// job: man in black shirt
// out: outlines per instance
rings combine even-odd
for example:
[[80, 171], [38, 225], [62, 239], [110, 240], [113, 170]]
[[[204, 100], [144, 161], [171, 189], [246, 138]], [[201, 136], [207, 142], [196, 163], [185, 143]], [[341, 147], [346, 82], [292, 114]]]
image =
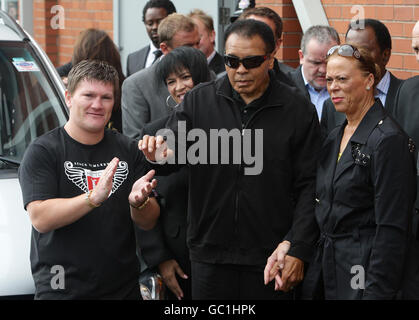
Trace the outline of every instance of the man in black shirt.
[[19, 170], [19, 177], [25, 207], [32, 223], [31, 264], [36, 290], [34, 299], [140, 299], [138, 281], [139, 266], [136, 255], [134, 231], [132, 221], [146, 230], [153, 227], [160, 213], [158, 202], [149, 196], [157, 182], [152, 179], [155, 171], [150, 171], [144, 176], [145, 170], [143, 158], [134, 141], [114, 131], [104, 129], [111, 115], [118, 88], [118, 75], [115, 69], [104, 62], [94, 61], [82, 61], [70, 71], [66, 101], [70, 113], [69, 120], [64, 126], [53, 130], [35, 140], [26, 152]]

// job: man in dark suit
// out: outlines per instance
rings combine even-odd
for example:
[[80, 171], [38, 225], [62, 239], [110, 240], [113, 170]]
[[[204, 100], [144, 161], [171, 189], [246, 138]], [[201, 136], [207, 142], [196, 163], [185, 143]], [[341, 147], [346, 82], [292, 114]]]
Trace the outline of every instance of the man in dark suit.
[[299, 52], [300, 66], [289, 73], [290, 78], [293, 80], [296, 86], [315, 106], [319, 120], [321, 118], [324, 101], [330, 97], [326, 87], [326, 52], [332, 47], [340, 43], [339, 35], [335, 29], [331, 27], [322, 25], [317, 25], [309, 28], [303, 35]]
[[[419, 146], [419, 76], [415, 76], [405, 81], [400, 85], [395, 101], [395, 105], [393, 111], [394, 117], [406, 132], [414, 141], [417, 149]], [[419, 64], [419, 20], [412, 31], [412, 47], [416, 55]], [[418, 189], [417, 187], [418, 194], [416, 200], [416, 212], [419, 213], [419, 175], [418, 177]], [[414, 226], [414, 230], [418, 237], [418, 215], [415, 215]]]
[[[187, 172], [181, 171], [166, 177], [159, 177], [159, 183], [156, 190], [162, 199], [161, 204], [162, 211], [156, 227], [150, 231], [136, 230], [138, 245], [141, 250], [141, 256], [149, 268], [157, 268], [169, 290], [168, 291], [170, 299], [191, 298], [190, 281], [185, 275], [190, 276], [190, 265], [186, 241], [187, 189]], [[171, 114], [175, 108], [166, 105], [166, 99], [169, 95], [165, 81], [157, 78], [156, 72], [157, 62], [149, 68], [140, 71], [132, 75], [125, 80], [122, 87], [122, 117], [123, 133], [129, 137], [137, 139], [142, 136], [144, 132], [149, 133], [145, 127], [149, 125], [151, 129], [154, 122]], [[174, 49], [181, 46], [192, 46], [198, 49], [200, 38], [197, 27], [192, 19], [181, 14], [173, 13], [161, 22], [158, 29], [158, 34], [161, 41], [160, 46], [164, 56]]]
[[159, 47], [160, 43], [157, 32], [160, 22], [171, 13], [176, 12], [176, 9], [172, 2], [168, 0], [149, 0], [143, 8], [143, 20], [149, 37], [151, 41], [150, 44], [137, 51], [134, 52], [128, 55], [127, 62], [127, 77], [136, 72], [152, 65], [155, 60], [162, 55]]
[[225, 67], [223, 57], [214, 49], [215, 45], [215, 40], [216, 36], [212, 17], [207, 14], [201, 10], [195, 9], [188, 14], [189, 17], [193, 19], [198, 28], [199, 33], [201, 38], [199, 48], [206, 56], [208, 61], [208, 66], [216, 75], [220, 73], [225, 71]]
[[[275, 44], [276, 45], [274, 54], [275, 56], [279, 49], [282, 42], [282, 33], [283, 25], [281, 17], [277, 13], [271, 9], [267, 7], [259, 7], [253, 8], [254, 7], [247, 9], [240, 15], [239, 19], [252, 19], [260, 21], [266, 23], [271, 29], [274, 34]], [[280, 62], [275, 57], [273, 69], [278, 80], [292, 86], [295, 86], [294, 82], [289, 78], [288, 73], [295, 69], [285, 64]]]
[[[386, 66], [390, 58], [392, 46], [390, 33], [385, 25], [380, 21], [373, 19], [367, 19], [363, 20], [359, 20], [349, 25], [345, 38], [346, 43], [354, 45], [357, 47], [363, 47], [369, 51], [374, 59], [376, 64], [380, 67], [380, 78], [377, 87], [376, 98], [380, 99], [383, 105], [390, 114], [393, 114], [394, 105], [397, 91], [402, 81], [386, 70]], [[322, 133], [325, 137], [337, 126], [341, 125], [345, 119], [345, 115], [336, 111], [331, 100], [329, 99], [324, 103], [321, 121]]]

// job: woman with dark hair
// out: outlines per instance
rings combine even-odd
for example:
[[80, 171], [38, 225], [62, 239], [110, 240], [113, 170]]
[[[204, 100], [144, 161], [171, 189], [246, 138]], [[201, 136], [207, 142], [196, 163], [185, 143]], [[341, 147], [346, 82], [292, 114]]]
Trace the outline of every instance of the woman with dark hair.
[[[72, 66], [83, 60], [99, 60], [107, 62], [117, 70], [119, 78], [119, 93], [121, 90], [122, 84], [125, 78], [125, 77], [122, 71], [121, 60], [119, 52], [113, 41], [106, 32], [98, 29], [91, 28], [85, 30], [80, 33], [76, 41], [71, 62], [57, 69], [64, 82]], [[121, 98], [120, 95], [115, 98], [115, 103], [111, 118], [107, 126], [108, 128], [117, 130], [122, 133], [121, 104]]]
[[[416, 170], [414, 156], [415, 147], [412, 141], [382, 106], [382, 102], [374, 97], [380, 71], [368, 51], [348, 44], [333, 47], [329, 50], [326, 61], [327, 65], [326, 83], [329, 93], [336, 110], [345, 114], [346, 120], [342, 125], [332, 130], [323, 144], [319, 159], [317, 174], [315, 215], [320, 231], [314, 260], [309, 266], [303, 284], [304, 298], [347, 299], [394, 299], [402, 296], [406, 283], [414, 281], [412, 276], [406, 274], [410, 267], [409, 239], [411, 239], [411, 227], [416, 191]], [[269, 266], [275, 258], [275, 253], [268, 260]], [[284, 244], [280, 244], [277, 250], [282, 251]]]
[[[168, 176], [158, 176], [159, 183], [155, 190], [163, 200], [161, 204], [161, 212], [157, 228], [150, 231], [144, 231], [137, 228], [137, 233], [142, 256], [148, 267], [152, 269], [156, 268], [168, 289], [167, 294], [167, 299], [191, 299], [191, 269], [188, 249], [186, 245], [186, 233], [188, 202], [188, 170], [186, 166]], [[205, 55], [200, 51], [191, 47], [177, 47], [163, 58], [156, 67], [157, 81], [163, 80], [167, 85], [170, 94], [166, 99], [170, 114], [178, 104], [182, 102], [185, 94], [198, 84], [211, 80], [210, 72]], [[149, 123], [143, 129], [143, 134], [155, 135], [158, 130], [164, 128], [168, 116]], [[173, 100], [171, 104], [169, 100]]]
[[183, 99], [185, 93], [193, 88], [197, 84], [211, 80], [211, 76], [206, 57], [201, 51], [192, 47], [183, 46], [174, 49], [157, 65], [156, 70], [159, 80], [163, 79], [167, 85], [170, 95], [166, 101], [168, 105], [171, 97], [178, 105]]

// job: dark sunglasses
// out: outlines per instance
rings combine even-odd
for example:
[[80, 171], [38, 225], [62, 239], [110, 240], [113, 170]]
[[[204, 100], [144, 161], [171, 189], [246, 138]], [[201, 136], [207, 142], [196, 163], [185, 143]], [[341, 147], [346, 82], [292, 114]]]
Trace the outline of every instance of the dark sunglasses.
[[363, 58], [357, 48], [352, 46], [353, 45], [345, 44], [343, 45], [337, 45], [330, 48], [327, 53], [327, 57], [328, 57], [333, 54], [336, 50], [338, 50], [337, 53], [341, 56], [350, 57], [354, 56], [353, 57], [359, 60]]
[[231, 55], [224, 55], [224, 61], [227, 66], [231, 68], [236, 69], [239, 67], [240, 63], [247, 69], [257, 68], [258, 67], [265, 61], [266, 61], [269, 56], [270, 55], [251, 56], [240, 59], [238, 57]]

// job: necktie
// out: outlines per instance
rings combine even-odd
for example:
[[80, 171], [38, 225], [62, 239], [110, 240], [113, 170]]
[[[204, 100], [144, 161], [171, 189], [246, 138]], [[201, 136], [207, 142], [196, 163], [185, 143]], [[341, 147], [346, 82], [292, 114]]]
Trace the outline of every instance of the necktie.
[[159, 49], [155, 51], [152, 53], [156, 56], [155, 57], [152, 64], [153, 64], [159, 59], [162, 54], [162, 51]]

